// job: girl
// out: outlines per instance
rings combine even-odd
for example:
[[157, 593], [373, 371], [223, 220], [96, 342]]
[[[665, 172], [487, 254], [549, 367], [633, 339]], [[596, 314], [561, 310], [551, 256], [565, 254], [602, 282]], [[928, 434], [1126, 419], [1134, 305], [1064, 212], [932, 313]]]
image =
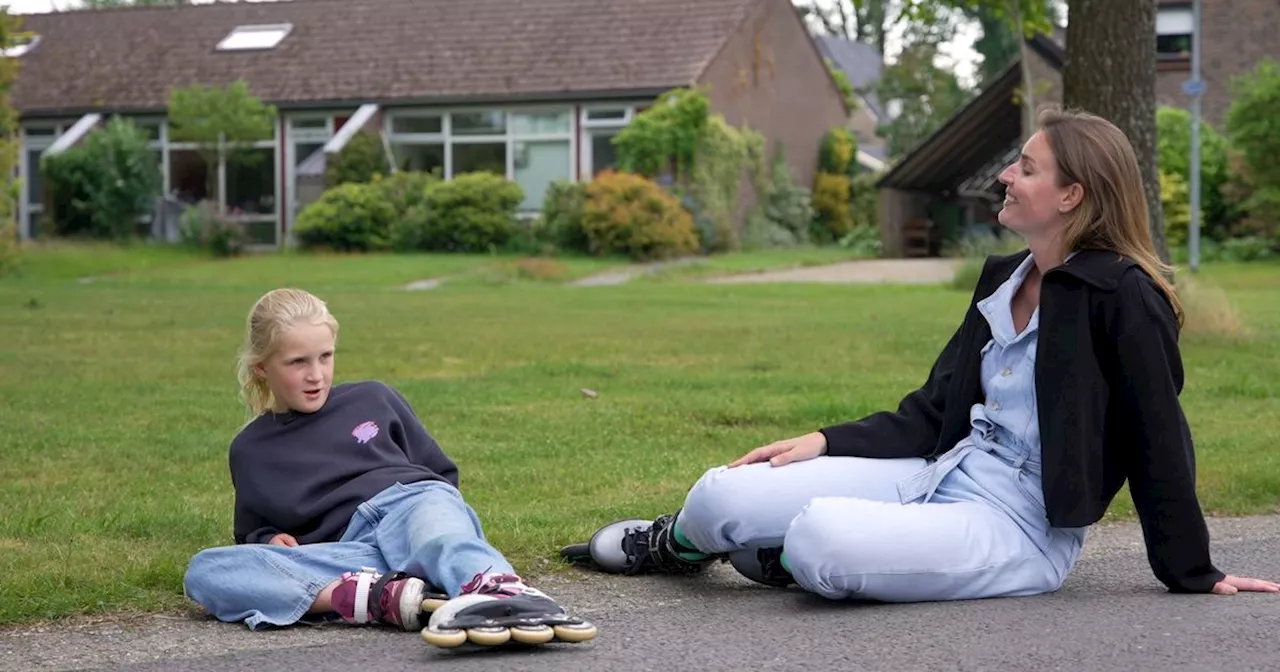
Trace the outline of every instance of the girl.
[[[185, 593], [221, 621], [242, 621], [253, 630], [335, 614], [348, 624], [382, 623], [405, 630], [419, 630], [431, 645], [456, 646], [467, 640], [493, 646], [511, 639], [534, 644], [552, 640], [584, 641], [595, 636], [595, 626], [568, 615], [546, 595], [525, 585], [501, 554], [485, 541], [479, 520], [458, 491], [458, 469], [433, 440], [399, 392], [377, 381], [332, 385], [338, 323], [321, 300], [302, 290], [280, 288], [261, 297], [248, 316], [238, 375], [250, 419], [230, 444], [230, 474], [235, 493], [234, 545], [203, 550], [192, 558], [183, 581]], [[437, 607], [426, 625], [420, 613]], [[515, 615], [497, 620], [484, 618], [490, 613]], [[426, 593], [428, 585], [438, 586], [444, 595]]]
[[941, 353], [922, 387], [903, 398], [896, 412], [883, 412], [755, 449], [728, 465], [711, 469], [693, 486], [679, 512], [652, 520], [623, 521], [604, 527], [587, 543], [564, 548], [562, 554], [612, 572], [695, 571], [718, 556], [755, 581], [781, 586], [793, 584], [831, 599], [858, 598], [889, 602], [952, 600], [1040, 594], [1057, 590], [1077, 561], [1088, 527], [1100, 518], [1127, 479], [1156, 577], [1174, 592], [1233, 594], [1239, 590], [1278, 592], [1277, 583], [1226, 575], [1210, 562], [1208, 533], [1195, 493], [1193, 442], [1178, 399], [1184, 380], [1177, 339], [1183, 318], [1180, 303], [1151, 244], [1145, 198], [1136, 157], [1126, 137], [1113, 124], [1090, 114], [1047, 112], [1017, 161], [999, 176], [1007, 190], [999, 221], [1025, 239], [1028, 250], [987, 262], [963, 321]]

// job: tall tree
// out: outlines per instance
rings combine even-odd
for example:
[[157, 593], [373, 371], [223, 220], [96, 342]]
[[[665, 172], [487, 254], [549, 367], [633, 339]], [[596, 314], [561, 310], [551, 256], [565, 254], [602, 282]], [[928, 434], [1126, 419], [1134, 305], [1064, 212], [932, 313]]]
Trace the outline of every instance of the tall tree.
[[876, 48], [882, 58], [885, 53], [886, 35], [902, 18], [894, 0], [797, 0], [796, 7], [803, 17], [811, 19], [820, 25], [825, 33], [865, 43]]
[[969, 93], [962, 88], [954, 73], [935, 64], [939, 42], [926, 39], [907, 45], [898, 56], [896, 62], [884, 68], [876, 85], [877, 95], [884, 101], [898, 101], [901, 106], [899, 113], [889, 122], [880, 126], [877, 132], [887, 139], [889, 157], [896, 158], [907, 152], [942, 125], [953, 113], [968, 101]]
[[1156, 160], [1156, 43], [1156, 3], [1152, 0], [1070, 0], [1066, 45], [1066, 61], [1063, 77], [1063, 103], [1065, 107], [1078, 108], [1106, 118], [1115, 124], [1127, 135], [1137, 155], [1150, 216], [1151, 236], [1157, 252], [1167, 262], [1169, 258], [1165, 239]]

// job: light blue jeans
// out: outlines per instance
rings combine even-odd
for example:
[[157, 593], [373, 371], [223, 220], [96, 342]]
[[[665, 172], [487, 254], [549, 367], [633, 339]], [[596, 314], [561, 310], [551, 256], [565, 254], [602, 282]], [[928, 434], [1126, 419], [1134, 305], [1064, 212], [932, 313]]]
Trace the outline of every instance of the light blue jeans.
[[825, 456], [776, 468], [766, 462], [734, 468], [718, 467], [707, 471], [690, 490], [678, 517], [679, 530], [699, 550], [706, 553], [751, 553], [763, 547], [782, 547], [796, 583], [804, 589], [831, 599], [861, 599], [885, 602], [936, 601], [1031, 595], [1058, 590], [1079, 554], [1085, 531], [1049, 527], [1043, 502], [1035, 495], [1040, 488], [1038, 466], [1023, 459], [1010, 461], [995, 444], [965, 444], [933, 464], [921, 459], [876, 459]]
[[380, 573], [399, 571], [418, 577], [452, 597], [459, 594], [461, 586], [479, 572], [515, 573], [508, 561], [484, 539], [480, 521], [455, 487], [435, 480], [406, 484], [397, 483], [359, 505], [340, 541], [287, 547], [264, 544], [247, 544], [209, 548], [192, 557], [184, 578], [184, 593], [224, 623], [242, 621], [252, 630], [292, 624], [302, 619], [322, 589], [345, 572], [370, 567]]

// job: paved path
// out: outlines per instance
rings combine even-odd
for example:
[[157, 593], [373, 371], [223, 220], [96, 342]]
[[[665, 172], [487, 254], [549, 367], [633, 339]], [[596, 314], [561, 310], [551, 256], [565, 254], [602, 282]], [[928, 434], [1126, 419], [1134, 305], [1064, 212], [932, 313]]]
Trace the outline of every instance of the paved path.
[[842, 262], [828, 265], [733, 275], [711, 278], [708, 282], [722, 284], [795, 282], [820, 283], [859, 283], [936, 284], [950, 282], [960, 264], [959, 260], [947, 258], [926, 258], [922, 259], [873, 259]]
[[[1136, 524], [1097, 527], [1087, 542], [1085, 555], [1063, 589], [1054, 595], [966, 602], [901, 605], [834, 604], [798, 591], [780, 591], [754, 586], [719, 565], [709, 575], [687, 579], [660, 577], [626, 578], [593, 574], [543, 581], [540, 585], [602, 628], [600, 637], [584, 645], [557, 645], [534, 650], [459, 654], [426, 647], [416, 635], [340, 626], [303, 627], [260, 633], [202, 618], [148, 617], [135, 622], [0, 632], [0, 670], [116, 669], [182, 671], [251, 669], [391, 672], [422, 669], [586, 671], [695, 670], [886, 670], [1035, 670], [1158, 672], [1280, 670], [1280, 594], [1241, 594], [1233, 597], [1169, 594], [1151, 577]], [[1211, 520], [1215, 563], [1232, 573], [1280, 578], [1280, 516]]]

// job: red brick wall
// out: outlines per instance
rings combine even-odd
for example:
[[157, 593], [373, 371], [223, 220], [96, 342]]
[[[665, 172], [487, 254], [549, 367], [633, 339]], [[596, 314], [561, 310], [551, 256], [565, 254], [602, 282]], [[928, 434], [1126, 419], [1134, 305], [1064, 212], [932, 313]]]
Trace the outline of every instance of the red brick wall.
[[[1280, 60], [1280, 0], [1201, 0], [1201, 70], [1206, 90], [1201, 102], [1204, 119], [1219, 130], [1223, 130], [1230, 99], [1229, 81], [1233, 76], [1247, 72], [1266, 56]], [[1179, 88], [1190, 76], [1190, 60], [1158, 63], [1157, 84], [1157, 104], [1189, 108], [1190, 101]], [[1178, 2], [1162, 0], [1161, 4], [1178, 4]]]
[[790, 2], [786, 0], [761, 0], [753, 12], [707, 67], [698, 83], [709, 87], [708, 93], [713, 110], [722, 114], [728, 123], [735, 125], [745, 123], [765, 135], [767, 151], [772, 152], [776, 141], [781, 140], [795, 179], [805, 187], [811, 186], [821, 138], [827, 129], [845, 124], [846, 117], [842, 97], [826, 70], [826, 66]]

